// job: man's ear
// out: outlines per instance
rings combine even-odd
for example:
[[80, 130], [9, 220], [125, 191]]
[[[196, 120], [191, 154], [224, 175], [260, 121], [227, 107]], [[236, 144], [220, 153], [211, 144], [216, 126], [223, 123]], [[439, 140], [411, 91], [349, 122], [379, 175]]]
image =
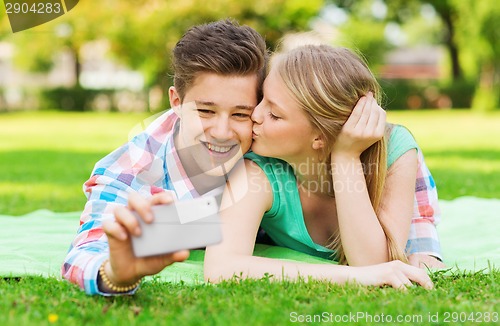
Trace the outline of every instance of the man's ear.
[[175, 87], [174, 86], [170, 86], [172, 87], [169, 87], [169, 98], [170, 106], [179, 117], [180, 117], [180, 109], [181, 103], [182, 105], [181, 99]]
[[314, 139], [312, 143], [312, 148], [315, 150], [319, 150], [324, 148], [325, 147], [325, 143], [324, 138], [321, 134], [318, 134]]

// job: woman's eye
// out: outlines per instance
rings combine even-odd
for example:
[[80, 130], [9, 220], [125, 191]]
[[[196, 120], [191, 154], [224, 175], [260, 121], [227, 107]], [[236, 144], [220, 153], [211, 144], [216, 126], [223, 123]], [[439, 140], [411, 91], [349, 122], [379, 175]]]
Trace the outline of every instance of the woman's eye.
[[281, 118], [275, 115], [271, 112], [269, 111], [268, 113], [270, 118], [274, 120], [278, 120], [281, 119]]

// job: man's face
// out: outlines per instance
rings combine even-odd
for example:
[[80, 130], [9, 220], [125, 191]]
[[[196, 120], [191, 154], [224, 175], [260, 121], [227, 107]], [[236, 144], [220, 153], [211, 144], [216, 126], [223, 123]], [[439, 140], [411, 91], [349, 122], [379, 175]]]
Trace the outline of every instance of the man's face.
[[202, 173], [214, 176], [220, 176], [229, 172], [251, 146], [252, 138], [252, 127], [251, 114], [257, 103], [257, 92], [258, 80], [257, 75], [241, 76], [223, 76], [212, 73], [201, 73], [196, 77], [192, 86], [187, 90], [182, 105], [174, 87], [170, 88], [170, 98], [172, 106], [181, 120], [179, 132], [174, 141], [182, 163], [189, 177], [194, 177]]

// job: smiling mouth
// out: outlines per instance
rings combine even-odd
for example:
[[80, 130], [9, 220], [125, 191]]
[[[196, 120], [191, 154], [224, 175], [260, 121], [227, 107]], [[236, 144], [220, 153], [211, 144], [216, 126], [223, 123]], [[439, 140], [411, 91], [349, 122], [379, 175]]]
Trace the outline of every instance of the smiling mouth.
[[211, 151], [222, 154], [229, 152], [235, 145], [229, 146], [220, 146], [209, 143], [203, 143], [205, 147], [209, 149]]

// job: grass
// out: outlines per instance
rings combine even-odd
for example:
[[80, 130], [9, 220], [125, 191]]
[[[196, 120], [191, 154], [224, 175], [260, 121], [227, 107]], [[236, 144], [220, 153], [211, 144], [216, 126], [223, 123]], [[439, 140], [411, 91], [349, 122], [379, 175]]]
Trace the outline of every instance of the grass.
[[[34, 113], [14, 113], [0, 115], [0, 172], [0, 214], [21, 215], [42, 207], [57, 211], [74, 211], [81, 210], [85, 202], [81, 185], [87, 180], [95, 162], [127, 140], [130, 130], [147, 117], [143, 114], [61, 113], [51, 112], [38, 112]], [[387, 118], [392, 122], [404, 124], [410, 128], [423, 150], [428, 164], [437, 182], [440, 198], [451, 199], [466, 195], [488, 198], [500, 198], [500, 127], [500, 113], [486, 114], [473, 114], [468, 111], [390, 111]]]
[[24, 214], [37, 209], [46, 208], [56, 211], [74, 211], [81, 210], [85, 202], [82, 185], [89, 177], [95, 163], [108, 153], [128, 140], [128, 135], [132, 128], [145, 119], [146, 115], [134, 114], [122, 115], [118, 114], [37, 112], [33, 113], [22, 112], [0, 115], [0, 171], [4, 171], [0, 176], [0, 214], [17, 215]]
[[486, 114], [472, 113], [466, 109], [458, 111], [425, 111], [421, 112], [393, 111], [388, 112], [388, 121], [403, 124], [411, 130], [422, 149], [429, 167], [436, 181], [440, 198], [445, 200], [467, 195], [488, 198], [500, 198], [500, 141], [500, 112]]
[[29, 324], [46, 325], [55, 320], [62, 325], [86, 324], [113, 325], [121, 324], [140, 325], [280, 325], [307, 319], [331, 322], [341, 318], [342, 324], [378, 324], [377, 320], [392, 324], [404, 317], [402, 324], [414, 325], [421, 324], [426, 325], [437, 319], [439, 323], [457, 325], [453, 320], [467, 319], [465, 324], [476, 324], [479, 320], [486, 321], [487, 312], [491, 318], [499, 318], [500, 272], [488, 274], [455, 274], [445, 278], [434, 274], [436, 289], [429, 291], [416, 287], [404, 292], [388, 288], [349, 286], [340, 286], [323, 282], [273, 283], [266, 280], [251, 280], [228, 282], [215, 286], [206, 285], [190, 286], [150, 282], [144, 284], [134, 297], [89, 297], [70, 284], [52, 279], [46, 279], [34, 277], [5, 281], [0, 280], [0, 321], [2, 325], [10, 324], [25, 325]]
[[[402, 292], [388, 288], [359, 287], [352, 285], [343, 287], [322, 282], [272, 283], [267, 279], [228, 282], [215, 286], [201, 284], [194, 286], [148, 282], [132, 297], [88, 297], [73, 285], [51, 278], [28, 277], [19, 279], [0, 279], [0, 325], [97, 324], [111, 325], [122, 324], [182, 325], [187, 324], [228, 325], [239, 324], [262, 325], [287, 324], [301, 321], [318, 320], [328, 323], [344, 318], [343, 324], [387, 324], [396, 323], [399, 315], [407, 321], [401, 324], [476, 324], [489, 318], [500, 318], [500, 270], [492, 270], [487, 273], [472, 273], [432, 274], [436, 288], [430, 292], [418, 287]], [[147, 116], [114, 114], [37, 112], [1, 114], [0, 120], [0, 214], [18, 215], [42, 208], [58, 211], [81, 211], [85, 200], [81, 188], [96, 161], [127, 140], [129, 130]], [[500, 113], [480, 115], [465, 111], [419, 111], [415, 112], [388, 112], [388, 120], [408, 126], [418, 140], [438, 185], [441, 198], [450, 199], [465, 195], [500, 199]]]

